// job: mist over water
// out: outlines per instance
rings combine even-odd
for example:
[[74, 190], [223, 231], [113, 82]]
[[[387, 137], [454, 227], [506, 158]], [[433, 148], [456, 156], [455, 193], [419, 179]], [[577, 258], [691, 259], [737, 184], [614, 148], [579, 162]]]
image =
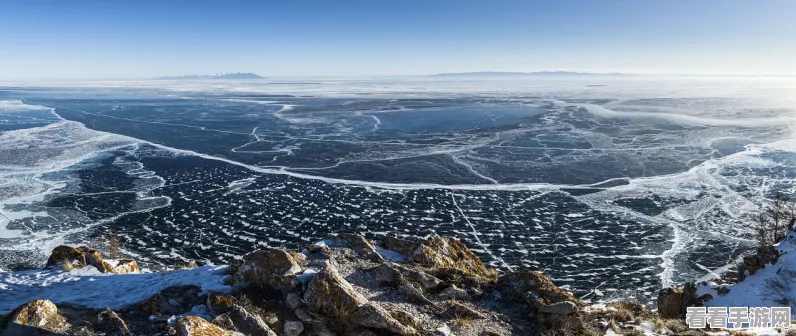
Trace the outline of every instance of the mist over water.
[[245, 81], [90, 83], [41, 87], [0, 86], [0, 269], [41, 265], [52, 247], [62, 243], [100, 243], [109, 231], [123, 236], [125, 252], [150, 265], [171, 265], [186, 258], [216, 264], [263, 246], [294, 247], [323, 238], [329, 232], [358, 231], [372, 237], [387, 233], [420, 238], [432, 232], [460, 237], [489, 264], [506, 271], [528, 268], [541, 270], [579, 296], [600, 301], [617, 296], [650, 298], [661, 285], [696, 279], [724, 266], [754, 245], [747, 222], [767, 196], [777, 191], [792, 191], [796, 168], [796, 145], [792, 130], [796, 109], [796, 84], [787, 81], [744, 78], [698, 79], [592, 77], [446, 81], [425, 79], [362, 81], [328, 80], [307, 82]]

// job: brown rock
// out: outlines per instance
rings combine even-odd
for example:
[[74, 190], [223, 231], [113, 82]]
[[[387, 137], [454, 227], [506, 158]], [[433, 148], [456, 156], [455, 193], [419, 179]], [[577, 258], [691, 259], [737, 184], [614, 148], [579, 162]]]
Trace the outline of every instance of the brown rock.
[[239, 333], [223, 329], [199, 317], [191, 316], [184, 316], [176, 320], [175, 324], [175, 328], [178, 336], [239, 336], [244, 335]]
[[381, 307], [371, 303], [361, 294], [355, 291], [353, 287], [342, 277], [333, 265], [329, 264], [314, 276], [310, 282], [304, 294], [304, 299], [307, 305], [312, 311], [329, 317], [342, 318], [347, 323], [357, 326], [376, 329], [381, 329], [402, 335], [413, 334], [415, 329], [404, 326]]
[[407, 260], [411, 260], [414, 252], [420, 244], [419, 243], [390, 236], [383, 236], [381, 239], [381, 246], [386, 249], [395, 251], [399, 253], [404, 256]]
[[358, 307], [366, 303], [367, 299], [356, 291], [338, 272], [334, 266], [330, 264], [316, 274], [310, 282], [304, 294], [304, 299], [309, 308], [314, 311], [329, 316], [342, 316], [351, 312]]
[[57, 333], [63, 331], [68, 327], [64, 318], [58, 314], [58, 310], [54, 303], [48, 300], [36, 300], [27, 303], [17, 308], [10, 314], [5, 328], [0, 334], [5, 335], [35, 335], [39, 333], [47, 334], [48, 333]]
[[412, 256], [412, 260], [426, 267], [455, 271], [463, 276], [471, 276], [486, 280], [497, 278], [497, 272], [493, 269], [487, 268], [485, 265], [473, 252], [457, 239], [450, 237], [444, 238], [436, 235], [432, 235], [423, 242], [414, 252]]
[[302, 268], [291, 254], [279, 249], [269, 248], [264, 250], [255, 251], [244, 256], [241, 261], [234, 261], [230, 266], [232, 274], [229, 280], [232, 285], [241, 286], [251, 282], [255, 282], [266, 283], [277, 288], [285, 288], [292, 287], [295, 274], [301, 272]]
[[505, 274], [499, 278], [498, 285], [501, 289], [507, 292], [507, 296], [511, 297], [524, 298], [528, 301], [530, 297], [539, 302], [529, 301], [528, 303], [534, 306], [538, 304], [543, 305], [549, 305], [557, 302], [568, 301], [575, 303], [578, 307], [583, 304], [570, 293], [556, 286], [545, 276], [542, 273], [534, 271], [523, 271]]
[[293, 259], [302, 269], [307, 267], [309, 264], [309, 262], [307, 258], [303, 253], [297, 252], [288, 252], [293, 258]]
[[140, 268], [135, 260], [129, 259], [123, 259], [118, 261], [117, 265], [113, 269], [113, 273], [123, 274], [140, 273]]
[[674, 288], [667, 288], [659, 291], [657, 301], [658, 315], [664, 318], [682, 318], [682, 314], [685, 310], [682, 290]]
[[358, 255], [377, 261], [384, 261], [383, 257], [379, 255], [375, 248], [364, 236], [358, 234], [344, 233], [339, 234], [333, 234], [327, 237], [327, 239], [331, 240], [334, 246], [348, 247], [354, 250]]
[[127, 334], [129, 331], [128, 327], [124, 321], [114, 312], [109, 308], [99, 314], [97, 318], [98, 318], [99, 327], [103, 332], [111, 334]]
[[46, 264], [46, 268], [55, 265], [56, 265], [64, 261], [70, 261], [77, 260], [82, 262], [82, 264], [85, 264], [85, 259], [80, 258], [82, 253], [75, 248], [68, 246], [64, 245], [60, 245], [53, 249], [50, 255]]
[[99, 252], [99, 251], [91, 249], [85, 246], [82, 246], [77, 249], [82, 251], [85, 259], [85, 265], [94, 266], [98, 270], [103, 273], [113, 273], [114, 269], [113, 266], [103, 260]]
[[369, 328], [385, 330], [400, 335], [412, 335], [417, 332], [412, 328], [404, 325], [394, 318], [384, 309], [372, 303], [366, 303], [355, 309], [349, 317], [349, 322], [353, 323], [354, 325]]
[[395, 268], [391, 262], [388, 261], [381, 264], [376, 271], [377, 272], [376, 276], [379, 281], [384, 283], [393, 284], [398, 284], [403, 279], [403, 275], [399, 270]]
[[47, 262], [46, 267], [48, 267], [64, 262], [75, 264], [79, 267], [86, 266], [93, 266], [102, 273], [114, 272], [114, 267], [103, 260], [99, 252], [86, 246], [82, 246], [77, 248], [73, 248], [65, 245], [61, 245], [53, 249], [51, 254]]
[[398, 292], [406, 296], [408, 301], [424, 305], [433, 305], [433, 302], [432, 302], [426, 298], [422, 291], [413, 286], [410, 282], [404, 281], [398, 288]]
[[193, 260], [183, 261], [180, 265], [177, 266], [178, 269], [189, 269], [198, 267], [197, 263]]
[[215, 293], [211, 293], [207, 299], [207, 306], [213, 314], [217, 315], [225, 313], [229, 311], [236, 302], [236, 298], [232, 296]]

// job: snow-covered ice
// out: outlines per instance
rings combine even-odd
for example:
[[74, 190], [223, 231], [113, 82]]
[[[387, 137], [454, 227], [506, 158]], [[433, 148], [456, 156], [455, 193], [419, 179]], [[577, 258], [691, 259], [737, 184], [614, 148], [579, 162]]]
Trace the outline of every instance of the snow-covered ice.
[[225, 273], [227, 266], [206, 266], [189, 269], [161, 272], [130, 274], [102, 274], [92, 265], [67, 272], [60, 269], [50, 269], [10, 272], [0, 271], [0, 314], [6, 314], [23, 304], [36, 299], [47, 299], [57, 304], [68, 304], [82, 307], [117, 309], [143, 301], [169, 287], [183, 285], [193, 285], [200, 286], [204, 292], [230, 292], [232, 288], [223, 283], [227, 276]]

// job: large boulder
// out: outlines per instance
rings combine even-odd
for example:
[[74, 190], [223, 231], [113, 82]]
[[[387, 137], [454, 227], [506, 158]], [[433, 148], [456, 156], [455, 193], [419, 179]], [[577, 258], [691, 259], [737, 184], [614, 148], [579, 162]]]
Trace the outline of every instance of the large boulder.
[[659, 315], [664, 318], [685, 318], [687, 307], [693, 307], [704, 306], [705, 302], [713, 298], [708, 294], [698, 297], [696, 284], [692, 283], [685, 283], [681, 289], [673, 288], [666, 288], [659, 291], [657, 302]]
[[49, 267], [63, 263], [68, 263], [79, 267], [88, 266], [93, 266], [102, 273], [114, 273], [114, 267], [103, 259], [99, 252], [86, 246], [82, 246], [75, 248], [66, 245], [62, 245], [53, 249], [45, 267]]
[[243, 334], [223, 329], [199, 317], [193, 316], [184, 316], [176, 320], [175, 324], [175, 328], [178, 336], [243, 336]]
[[682, 290], [675, 288], [666, 288], [659, 291], [657, 301], [658, 315], [663, 318], [680, 318], [685, 310]]
[[398, 286], [398, 292], [404, 295], [408, 301], [424, 305], [433, 305], [433, 302], [427, 299], [422, 291], [414, 286], [413, 284], [408, 282], [409, 281], [405, 281]]
[[230, 270], [231, 276], [229, 279], [230, 283], [237, 286], [242, 286], [248, 283], [265, 283], [278, 288], [287, 288], [292, 287], [295, 279], [295, 275], [301, 272], [302, 268], [299, 262], [292, 254], [280, 249], [269, 248], [247, 254], [240, 260], [233, 261], [230, 265]]
[[502, 276], [498, 279], [498, 286], [505, 292], [507, 297], [523, 298], [526, 302], [532, 306], [537, 307], [566, 301], [571, 302], [578, 306], [583, 304], [570, 293], [556, 286], [545, 276], [542, 273], [534, 271], [522, 271], [509, 273]]
[[65, 261], [79, 261], [85, 263], [82, 257], [82, 253], [77, 249], [69, 246], [61, 245], [56, 247], [52, 250], [51, 254], [47, 260], [46, 267], [54, 266]]
[[351, 326], [355, 326], [385, 330], [396, 334], [405, 335], [414, 334], [414, 329], [405, 326], [395, 319], [385, 310], [379, 306], [370, 302], [361, 294], [355, 291], [352, 285], [344, 279], [333, 265], [329, 264], [312, 278], [304, 294], [304, 299], [307, 305], [313, 312], [343, 321]]
[[54, 303], [48, 300], [36, 300], [27, 303], [14, 310], [9, 316], [7, 324], [5, 328], [0, 334], [5, 335], [32, 335], [53, 333], [57, 333], [61, 332], [67, 328], [66, 320], [58, 313], [58, 310]]
[[411, 259], [423, 266], [435, 269], [453, 271], [463, 276], [475, 277], [480, 279], [489, 280], [497, 277], [497, 272], [493, 269], [487, 267], [468, 247], [455, 238], [449, 237], [441, 237], [437, 235], [432, 235], [415, 249]]
[[329, 235], [326, 239], [332, 241], [333, 246], [347, 247], [352, 249], [360, 256], [377, 261], [384, 261], [383, 257], [377, 252], [375, 248], [364, 236], [358, 234], [344, 233], [336, 234]]
[[384, 249], [391, 250], [395, 251], [402, 255], [408, 260], [410, 260], [415, 251], [420, 244], [420, 243], [402, 239], [396, 237], [388, 236], [383, 236], [381, 239], [381, 245]]
[[352, 286], [342, 277], [334, 266], [329, 264], [312, 278], [304, 294], [304, 299], [309, 308], [314, 311], [329, 316], [342, 316], [348, 314], [358, 307], [366, 303], [367, 299], [363, 295], [356, 292]]
[[417, 332], [412, 328], [404, 325], [390, 315], [390, 313], [381, 307], [371, 303], [366, 303], [354, 310], [348, 320], [354, 325], [368, 328], [385, 330], [398, 335], [412, 335]]

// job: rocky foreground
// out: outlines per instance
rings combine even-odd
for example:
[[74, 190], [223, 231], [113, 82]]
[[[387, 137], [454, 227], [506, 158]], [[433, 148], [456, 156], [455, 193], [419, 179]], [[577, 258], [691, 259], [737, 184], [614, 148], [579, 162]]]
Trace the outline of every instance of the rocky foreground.
[[[684, 334], [699, 335], [701, 331], [687, 329], [682, 320], [685, 308], [696, 297], [680, 290], [661, 291], [661, 316], [636, 303], [618, 302], [607, 305], [589, 305], [556, 286], [540, 272], [524, 271], [502, 274], [487, 266], [461, 242], [453, 238], [434, 236], [418, 242], [385, 236], [375, 243], [358, 234], [336, 234], [299, 252], [268, 248], [252, 252], [221, 267], [184, 265], [185, 269], [144, 275], [134, 260], [104, 260], [98, 251], [85, 247], [58, 246], [47, 261], [46, 276], [59, 277], [87, 274], [52, 284], [38, 284], [24, 297], [33, 301], [22, 304], [0, 320], [2, 335], [269, 335], [461, 335], [523, 335]], [[98, 293], [98, 284], [119, 283], [117, 289]], [[0, 298], [14, 299], [0, 282]], [[139, 279], [147, 282], [142, 287], [126, 287]], [[35, 273], [29, 278], [40, 278], [46, 273]], [[95, 298], [81, 301], [81, 295]], [[64, 290], [44, 290], [47, 286]], [[153, 295], [140, 296], [154, 290]]]

